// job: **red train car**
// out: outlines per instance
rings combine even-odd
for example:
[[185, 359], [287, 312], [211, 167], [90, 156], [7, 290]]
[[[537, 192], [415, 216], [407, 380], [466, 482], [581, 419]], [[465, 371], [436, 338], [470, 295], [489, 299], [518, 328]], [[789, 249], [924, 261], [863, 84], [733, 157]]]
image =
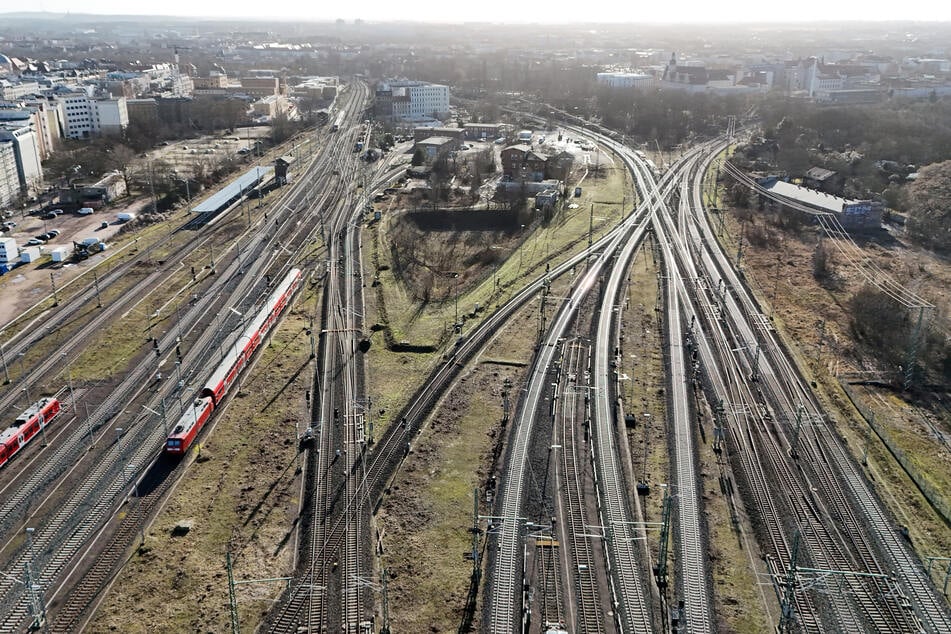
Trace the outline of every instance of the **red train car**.
[[300, 269], [291, 269], [242, 333], [233, 344], [204, 386], [199, 396], [183, 414], [168, 437], [165, 446], [166, 454], [181, 455], [187, 451], [221, 399], [225, 396], [260, 344], [283, 312], [302, 281], [302, 273]]
[[41, 431], [61, 410], [61, 403], [56, 398], [45, 398], [33, 404], [16, 419], [13, 425], [0, 433], [0, 468], [15, 454]]
[[210, 416], [214, 407], [212, 398], [198, 398], [193, 401], [190, 407], [186, 410], [173, 429], [167, 439], [165, 449], [167, 453], [175, 455], [183, 454], [191, 446], [196, 436]]

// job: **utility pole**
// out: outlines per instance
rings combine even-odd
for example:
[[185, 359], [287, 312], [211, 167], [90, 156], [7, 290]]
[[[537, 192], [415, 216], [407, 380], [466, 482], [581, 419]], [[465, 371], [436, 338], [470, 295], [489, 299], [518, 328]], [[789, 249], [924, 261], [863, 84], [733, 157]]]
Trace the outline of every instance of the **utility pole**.
[[545, 307], [550, 284], [547, 278], [543, 284], [540, 303], [539, 322], [539, 337], [543, 337], [544, 335], [546, 323], [546, 318]]
[[473, 563], [472, 577], [474, 587], [478, 587], [481, 574], [481, 569], [479, 561], [479, 537], [480, 533], [479, 524], [479, 487], [473, 489], [473, 516], [472, 537], [471, 556]]
[[662, 524], [660, 540], [660, 545], [655, 575], [656, 581], [659, 589], [663, 592], [666, 588], [668, 583], [667, 568], [667, 561], [671, 516], [671, 504], [670, 487], [665, 485], [665, 492], [662, 510]]
[[791, 631], [792, 625], [795, 618], [795, 610], [794, 597], [797, 580], [797, 562], [800, 543], [800, 534], [798, 530], [795, 535], [791, 553], [789, 567], [785, 578], [783, 596], [781, 602], [781, 616], [778, 631], [782, 634]]
[[798, 458], [798, 444], [801, 432], [801, 430], [804, 408], [801, 403], [797, 409], [796, 424], [791, 445], [790, 455], [794, 458]]
[[593, 219], [594, 203], [591, 203], [590, 208], [589, 220], [588, 243], [588, 250], [590, 250], [592, 246], [593, 238]]
[[387, 575], [385, 567], [382, 571], [382, 609], [383, 613], [382, 616], [383, 622], [380, 630], [380, 634], [390, 634], [389, 612], [388, 608]]
[[99, 285], [98, 278], [96, 271], [94, 269], [94, 282], [96, 294], [97, 304], [97, 308], [102, 308], [102, 305]]
[[3, 352], [3, 346], [4, 345], [0, 344], [0, 360], [2, 363], [4, 374], [4, 384], [10, 384], [11, 382], [5, 356]]
[[232, 634], [239, 634], [239, 626], [237, 604], [231, 556], [230, 550], [226, 552], [226, 565], [228, 578], [229, 592], [229, 605], [231, 628]]
[[904, 390], [910, 390], [915, 384], [918, 354], [918, 349], [920, 344], [922, 327], [924, 316], [925, 306], [920, 306], [917, 322], [910, 342], [905, 368], [903, 387]]
[[758, 365], [761, 349], [759, 343], [757, 342], [754, 352], [752, 372], [751, 380], [756, 381], [759, 379], [758, 372]]
[[718, 401], [713, 410], [715, 423], [713, 448], [714, 452], [719, 453], [722, 449], [722, 444], [724, 440], [725, 431], [724, 418], [724, 410], [722, 401]]
[[51, 284], [54, 301], [54, 306], [58, 306], [59, 304], [55, 282], [54, 276], [52, 270], [50, 273]]

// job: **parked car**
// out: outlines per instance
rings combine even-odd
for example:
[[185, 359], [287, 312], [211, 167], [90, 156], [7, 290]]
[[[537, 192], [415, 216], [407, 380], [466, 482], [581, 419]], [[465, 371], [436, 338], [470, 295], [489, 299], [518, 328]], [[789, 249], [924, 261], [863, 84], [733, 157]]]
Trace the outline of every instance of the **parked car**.
[[53, 212], [52, 211], [47, 213], [42, 216], [42, 219], [54, 219], [58, 216]]
[[44, 241], [37, 238], [31, 238], [26, 244], [29, 246], [35, 246], [44, 244]]
[[80, 209], [76, 212], [80, 215], [90, 215], [94, 213], [94, 208], [84, 207]]
[[61, 234], [60, 230], [56, 229], [51, 230], [46, 233], [52, 238], [53, 237], [57, 237]]
[[53, 237], [50, 233], [46, 232], [35, 236], [35, 239], [41, 240], [41, 241], [45, 242], [49, 240]]
[[2, 223], [2, 226], [6, 229], [11, 229], [17, 226], [17, 223], [12, 221], [6, 221]]

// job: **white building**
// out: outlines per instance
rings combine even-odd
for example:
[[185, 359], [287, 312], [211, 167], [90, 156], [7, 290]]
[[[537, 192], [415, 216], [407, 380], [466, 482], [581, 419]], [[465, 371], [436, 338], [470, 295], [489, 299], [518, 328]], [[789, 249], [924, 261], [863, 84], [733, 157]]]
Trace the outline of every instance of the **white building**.
[[94, 119], [90, 100], [85, 93], [79, 92], [57, 97], [63, 128], [63, 136], [73, 139], [86, 138], [94, 134], [94, 129], [98, 127], [97, 123]]
[[16, 101], [25, 96], [38, 92], [40, 88], [39, 84], [35, 81], [18, 81], [12, 82], [5, 79], [0, 79], [0, 98], [7, 101]]
[[618, 89], [636, 88], [637, 89], [647, 89], [655, 87], [655, 78], [651, 75], [640, 73], [612, 72], [600, 72], [596, 75], [598, 84]]
[[19, 250], [15, 239], [7, 237], [0, 238], [0, 264], [6, 264], [18, 261], [19, 257]]
[[43, 174], [36, 134], [30, 125], [13, 124], [8, 127], [0, 125], [0, 144], [8, 144], [13, 147], [19, 188], [24, 192], [38, 188], [43, 179]]
[[63, 127], [63, 136], [75, 139], [87, 138], [92, 135], [105, 134], [118, 134], [127, 127], [129, 121], [126, 101], [125, 97], [114, 98], [95, 98], [89, 97], [84, 93], [70, 93], [70, 94], [58, 96]]
[[15, 154], [12, 143], [0, 143], [0, 206], [6, 207], [12, 204], [17, 198], [20, 192], [20, 186]]
[[440, 119], [449, 115], [449, 86], [434, 84], [418, 81], [398, 80], [380, 83], [377, 87], [377, 114], [382, 117], [389, 117], [397, 120], [410, 121], [419, 121], [429, 119]]
[[129, 121], [126, 98], [120, 97], [116, 99], [95, 99], [93, 109], [99, 128], [96, 133], [107, 135], [119, 134], [128, 127]]
[[34, 112], [34, 118], [37, 125], [35, 131], [38, 136], [38, 143], [42, 160], [46, 160], [59, 146], [61, 139], [61, 132], [62, 124], [60, 118], [60, 111], [55, 101], [50, 101], [43, 97], [32, 99], [23, 101], [25, 107]]

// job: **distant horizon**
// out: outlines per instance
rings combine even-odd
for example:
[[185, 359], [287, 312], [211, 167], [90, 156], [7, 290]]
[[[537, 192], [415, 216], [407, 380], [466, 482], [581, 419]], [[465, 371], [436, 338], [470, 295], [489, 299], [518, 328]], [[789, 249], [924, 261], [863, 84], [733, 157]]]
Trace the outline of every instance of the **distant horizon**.
[[[24, 18], [90, 17], [142, 19], [175, 19], [219, 21], [246, 21], [332, 23], [342, 19], [347, 25], [359, 20], [368, 25], [393, 23], [412, 24], [454, 24], [521, 25], [540, 24], [556, 26], [642, 26], [710, 25], [720, 27], [735, 24], [746, 26], [791, 26], [820, 25], [824, 26], [864, 24], [871, 25], [936, 25], [951, 24], [951, 3], [943, 7], [940, 16], [936, 11], [919, 9], [925, 16], [910, 15], [898, 21], [891, 15], [870, 15], [869, 8], [854, 1], [832, 4], [809, 0], [796, 6], [795, 17], [790, 17], [788, 10], [780, 8], [778, 17], [753, 0], [741, 0], [727, 10], [716, 11], [712, 4], [688, 0], [677, 6], [678, 17], [672, 19], [667, 12], [651, 13], [640, 7], [614, 8], [612, 0], [595, 0], [587, 5], [589, 15], [607, 15], [609, 19], [564, 19], [570, 8], [560, 10], [552, 4], [547, 5], [545, 12], [516, 12], [498, 0], [483, 2], [476, 13], [455, 8], [452, 15], [446, 13], [447, 3], [426, 0], [410, 11], [402, 12], [392, 3], [375, 0], [367, 0], [359, 6], [371, 17], [350, 14], [340, 15], [322, 15], [322, 9], [304, 5], [295, 11], [296, 2], [281, 4], [278, 13], [254, 13], [253, 8], [235, 10], [234, 4], [213, 0], [197, 6], [182, 0], [167, 0], [168, 12], [129, 12], [129, 4], [115, 0], [89, 0], [80, 12], [60, 5], [69, 4], [64, 0], [40, 0], [38, 10], [24, 11], [22, 5], [8, 9], [2, 6], [13, 0], [0, 0], [0, 16], [18, 16]], [[216, 15], [207, 11], [218, 4], [225, 13]], [[113, 5], [123, 5], [119, 12]], [[808, 17], [811, 13], [823, 18]]]

